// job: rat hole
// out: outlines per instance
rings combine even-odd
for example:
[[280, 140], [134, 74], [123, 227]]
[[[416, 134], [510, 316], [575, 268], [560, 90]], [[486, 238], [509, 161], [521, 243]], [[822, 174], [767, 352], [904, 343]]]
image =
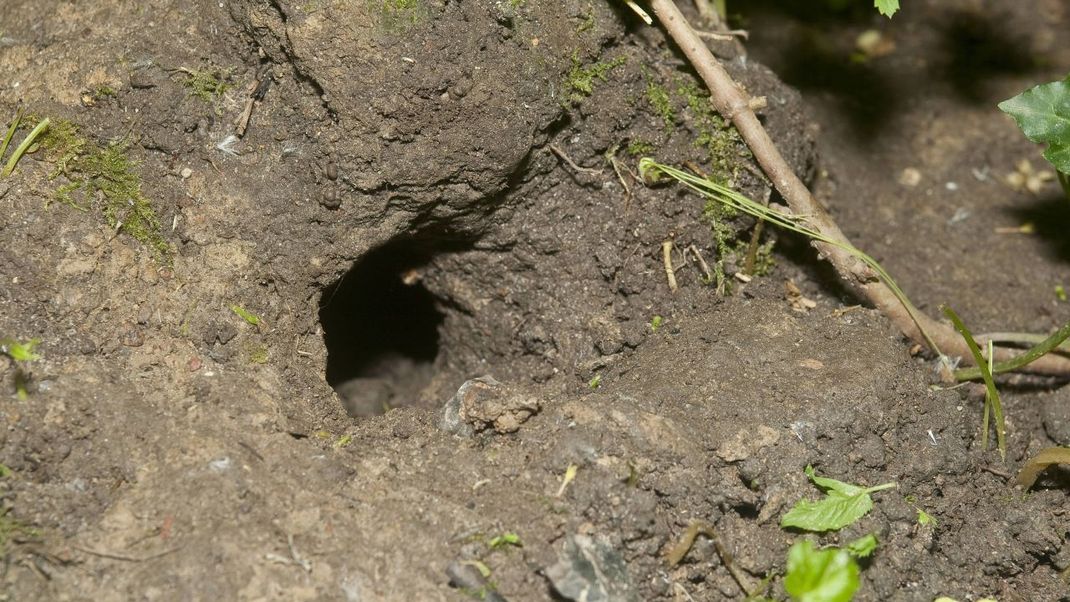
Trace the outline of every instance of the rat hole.
[[439, 328], [444, 316], [436, 307], [435, 298], [420, 282], [420, 270], [430, 259], [430, 254], [421, 252], [410, 243], [396, 242], [385, 245], [366, 254], [339, 280], [324, 290], [320, 302], [319, 316], [327, 351], [326, 379], [339, 395], [347, 412], [353, 417], [365, 417], [384, 413], [391, 408], [406, 405], [422, 405], [421, 392], [431, 380], [434, 362], [439, 352]]

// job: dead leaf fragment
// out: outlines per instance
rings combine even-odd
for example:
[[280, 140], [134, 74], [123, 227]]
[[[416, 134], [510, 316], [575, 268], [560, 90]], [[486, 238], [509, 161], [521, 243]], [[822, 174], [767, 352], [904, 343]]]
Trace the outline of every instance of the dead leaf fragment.
[[1058, 447], [1053, 447], [1042, 450], [1033, 457], [1028, 460], [1020, 471], [1015, 483], [1024, 490], [1030, 489], [1035, 483], [1041, 472], [1042, 472], [1050, 466], [1056, 464], [1070, 464], [1070, 448]]
[[785, 284], [786, 297], [793, 311], [805, 313], [813, 309], [817, 306], [816, 302], [804, 296], [793, 280], [787, 280]]
[[878, 58], [893, 53], [896, 48], [896, 44], [893, 38], [887, 34], [875, 29], [871, 29], [863, 32], [856, 38], [856, 48], [863, 56], [866, 59]]
[[1055, 174], [1049, 170], [1036, 171], [1028, 159], [1022, 159], [1016, 165], [1016, 171], [1010, 173], [1005, 177], [1005, 181], [1008, 186], [1017, 192], [1027, 191], [1034, 195], [1039, 195], [1046, 183], [1055, 179]]

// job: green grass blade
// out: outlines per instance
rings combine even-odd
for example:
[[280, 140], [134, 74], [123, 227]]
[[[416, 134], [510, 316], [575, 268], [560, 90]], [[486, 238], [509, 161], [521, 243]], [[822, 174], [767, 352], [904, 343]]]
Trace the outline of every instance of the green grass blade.
[[987, 425], [989, 404], [991, 405], [992, 415], [996, 423], [997, 445], [1002, 459], [1005, 460], [1006, 453], [1005, 430], [1005, 422], [1000, 399], [988, 363], [982, 355], [979, 347], [972, 335], [956, 313], [949, 306], [942, 306], [943, 313], [951, 320], [954, 327], [963, 338], [971, 352], [975, 363], [981, 370], [981, 374], [986, 387], [986, 403], [984, 415], [984, 431], [982, 437], [982, 445], [987, 448], [987, 438], [988, 430]]
[[[1059, 348], [1066, 339], [1070, 338], [1070, 321], [1061, 328], [1038, 344], [1023, 353], [1003, 362], [995, 363], [991, 369], [991, 374], [996, 374], [1016, 370]], [[983, 375], [980, 366], [962, 369], [954, 371], [954, 377], [959, 381], [981, 379]]]
[[0, 161], [6, 153], [6, 152], [11, 140], [19, 125], [23, 114], [23, 107], [20, 106], [17, 110], [13, 120], [0, 147]]
[[0, 176], [6, 178], [13, 172], [18, 162], [35, 140], [39, 136], [49, 127], [50, 120], [47, 117], [37, 124], [37, 125], [16, 149], [8, 161]]
[[923, 327], [916, 309], [892, 278], [877, 261], [862, 251], [850, 245], [831, 238], [805, 225], [805, 216], [789, 215], [762, 205], [727, 187], [672, 167], [658, 163], [650, 158], [642, 158], [639, 164], [641, 174], [647, 174], [652, 170], [665, 174], [682, 183], [701, 195], [710, 198], [742, 212], [818, 241], [844, 250], [870, 267], [892, 292], [895, 297], [904, 307], [935, 354], [943, 355], [939, 348]]

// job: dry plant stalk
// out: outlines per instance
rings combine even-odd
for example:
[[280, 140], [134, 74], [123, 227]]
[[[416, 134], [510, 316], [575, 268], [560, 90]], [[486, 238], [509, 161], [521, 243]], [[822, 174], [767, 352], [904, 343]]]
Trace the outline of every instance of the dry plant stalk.
[[[649, 0], [655, 16], [670, 36], [683, 51], [711, 92], [711, 101], [718, 112], [735, 126], [764, 172], [787, 203], [794, 215], [807, 217], [808, 226], [828, 237], [850, 246], [849, 241], [786, 162], [751, 108], [750, 101], [693, 30], [672, 0]], [[950, 327], [919, 312], [915, 321], [889, 288], [863, 263], [845, 250], [824, 243], [814, 242], [822, 258], [829, 260], [838, 273], [884, 314], [911, 340], [928, 347], [922, 329], [927, 333], [944, 354], [970, 360], [971, 354], [964, 340]], [[1070, 375], [1070, 358], [1049, 353], [1021, 369], [1037, 374]], [[1017, 355], [1017, 351], [1005, 348], [995, 348], [995, 361], [1005, 361]]]

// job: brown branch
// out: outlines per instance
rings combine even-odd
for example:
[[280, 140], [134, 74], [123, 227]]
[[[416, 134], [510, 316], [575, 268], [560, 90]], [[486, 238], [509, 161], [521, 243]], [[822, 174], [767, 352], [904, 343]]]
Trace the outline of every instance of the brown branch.
[[[711, 101], [718, 112], [727, 120], [731, 121], [751, 150], [758, 163], [796, 216], [807, 216], [808, 226], [826, 236], [847, 245], [851, 244], [834, 221], [814, 199], [808, 189], [786, 162], [750, 107], [750, 101], [686, 21], [672, 0], [649, 0], [655, 16], [693, 65], [711, 92]], [[950, 327], [918, 312], [913, 317], [888, 286], [877, 278], [868, 267], [844, 249], [818, 242], [813, 242], [821, 256], [831, 262], [838, 274], [856, 288], [858, 292], [889, 318], [907, 337], [930, 348], [926, 333], [944, 354], [962, 357], [966, 362], [972, 357], [963, 339]], [[1070, 375], [1070, 358], [1049, 354], [1024, 367], [1023, 371], [1053, 375]], [[1013, 350], [996, 348], [996, 361], [1005, 361], [1018, 353]]]

